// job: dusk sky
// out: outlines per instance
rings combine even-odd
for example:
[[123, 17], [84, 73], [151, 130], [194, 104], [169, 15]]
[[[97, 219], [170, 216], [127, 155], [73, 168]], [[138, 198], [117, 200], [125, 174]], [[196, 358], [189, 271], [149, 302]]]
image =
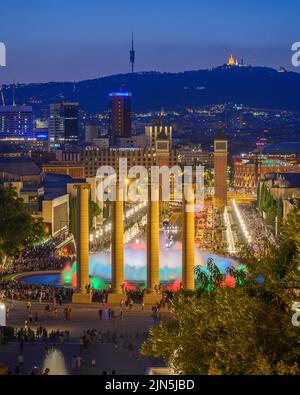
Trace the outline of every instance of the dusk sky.
[[136, 63], [136, 71], [181, 71], [214, 67], [224, 63], [231, 52], [239, 60], [242, 56], [247, 64], [276, 67], [283, 66], [291, 70], [300, 71], [291, 64], [291, 47], [293, 42], [300, 41], [300, 0], [242, 0], [83, 0], [0, 0], [0, 41], [5, 43], [7, 50], [7, 68], [0, 68], [0, 83], [11, 82], [14, 75], [17, 82], [68, 81], [87, 79], [130, 71], [129, 56], [132, 29], [135, 35]]

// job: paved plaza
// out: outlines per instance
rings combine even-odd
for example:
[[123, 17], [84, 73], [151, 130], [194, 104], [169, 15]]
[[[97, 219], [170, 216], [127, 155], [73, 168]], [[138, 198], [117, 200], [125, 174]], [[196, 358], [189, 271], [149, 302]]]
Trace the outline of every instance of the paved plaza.
[[[69, 374], [102, 374], [104, 370], [109, 374], [114, 371], [118, 374], [144, 374], [149, 366], [164, 366], [162, 362], [151, 358], [141, 356], [139, 350], [151, 325], [156, 325], [151, 315], [151, 308], [146, 306], [143, 311], [141, 305], [134, 305], [132, 310], [124, 309], [123, 318], [120, 317], [120, 307], [111, 306], [115, 313], [116, 318], [107, 319], [105, 308], [102, 304], [82, 305], [68, 305], [58, 306], [58, 313], [56, 318], [52, 313], [45, 312], [45, 304], [32, 304], [32, 313], [38, 312], [39, 318], [38, 323], [31, 324], [30, 328], [34, 330], [39, 326], [46, 328], [48, 332], [59, 330], [62, 331], [66, 330], [70, 332], [70, 339], [64, 343], [56, 342], [49, 340], [36, 340], [32, 342], [24, 342], [24, 365], [21, 372], [25, 374], [35, 366], [42, 368], [45, 357], [45, 347], [61, 350], [65, 359], [66, 367]], [[15, 302], [11, 308], [11, 303], [6, 303], [10, 309], [6, 325], [18, 328], [24, 327], [25, 321], [29, 319], [25, 302]], [[20, 343], [16, 340], [0, 347], [0, 361], [8, 364], [13, 373], [20, 353]], [[80, 349], [80, 338], [87, 329], [95, 329], [103, 335], [103, 339], [94, 344], [87, 350]], [[70, 306], [72, 311], [71, 321], [65, 321], [63, 311], [66, 306]], [[72, 361], [73, 357], [78, 355], [82, 356], [82, 367], [78, 370]], [[168, 308], [161, 310], [161, 320], [168, 319], [169, 315]], [[98, 312], [100, 308], [105, 312], [101, 321]], [[109, 338], [115, 332], [117, 341], [112, 342]], [[126, 344], [125, 337], [133, 345], [130, 349]], [[93, 368], [92, 364], [93, 359], [96, 363]]]

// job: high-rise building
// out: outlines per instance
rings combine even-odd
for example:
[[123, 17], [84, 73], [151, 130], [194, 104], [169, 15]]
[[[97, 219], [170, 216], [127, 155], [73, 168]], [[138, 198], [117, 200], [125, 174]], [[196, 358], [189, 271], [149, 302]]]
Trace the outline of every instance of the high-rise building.
[[119, 138], [130, 138], [132, 133], [131, 112], [131, 102], [132, 94], [127, 92], [115, 92], [110, 94], [110, 131], [113, 142]]
[[64, 121], [64, 126], [65, 142], [68, 143], [77, 143], [79, 139], [79, 104], [74, 102], [68, 102], [62, 104], [63, 117]]
[[79, 104], [71, 102], [66, 102], [64, 103], [55, 103], [50, 105], [49, 133], [49, 137], [50, 145], [54, 146], [66, 144], [71, 143], [77, 143], [79, 139], [78, 135], [79, 133]]
[[225, 207], [227, 204], [227, 177], [228, 155], [228, 142], [224, 134], [220, 132], [217, 135], [214, 142], [214, 160], [215, 182], [215, 196], [217, 203], [218, 203]]
[[0, 139], [26, 139], [34, 137], [33, 124], [33, 112], [31, 106], [8, 105], [10, 106], [0, 106]]
[[64, 143], [64, 124], [63, 120], [61, 116], [61, 104], [59, 103], [55, 103], [50, 105], [49, 131], [49, 141], [52, 146], [56, 145], [60, 145]]
[[93, 142], [94, 139], [97, 139], [99, 132], [99, 126], [96, 124], [90, 124], [92, 123], [85, 125], [85, 141], [88, 142]]

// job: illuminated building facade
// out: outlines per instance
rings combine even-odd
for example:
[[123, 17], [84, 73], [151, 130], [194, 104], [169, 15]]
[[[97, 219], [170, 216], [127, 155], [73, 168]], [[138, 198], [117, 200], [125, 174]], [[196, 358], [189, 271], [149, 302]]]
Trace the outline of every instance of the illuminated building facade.
[[29, 139], [34, 137], [33, 118], [33, 112], [31, 106], [20, 106], [13, 105], [9, 106], [0, 106], [0, 139], [6, 139], [10, 140], [21, 139]]
[[268, 174], [275, 173], [300, 173], [300, 154], [275, 154], [277, 153], [269, 154], [262, 154], [252, 154], [236, 157], [234, 159], [234, 187], [237, 189], [243, 189], [252, 192], [256, 191], [260, 180], [264, 179]]
[[79, 104], [71, 102], [66, 102], [64, 103], [55, 103], [50, 105], [49, 133], [49, 139], [51, 147], [55, 147], [70, 143], [73, 144], [77, 143], [79, 139]]
[[125, 92], [114, 92], [109, 95], [110, 115], [110, 132], [113, 143], [119, 138], [130, 138], [132, 133], [131, 112], [131, 97], [132, 97], [131, 93]]

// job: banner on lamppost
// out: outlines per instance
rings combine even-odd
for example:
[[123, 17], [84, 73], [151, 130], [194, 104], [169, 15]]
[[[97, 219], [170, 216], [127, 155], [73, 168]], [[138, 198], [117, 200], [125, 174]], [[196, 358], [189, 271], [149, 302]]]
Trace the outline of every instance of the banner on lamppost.
[[0, 304], [0, 327], [5, 326], [6, 326], [6, 308], [5, 304], [1, 303]]

